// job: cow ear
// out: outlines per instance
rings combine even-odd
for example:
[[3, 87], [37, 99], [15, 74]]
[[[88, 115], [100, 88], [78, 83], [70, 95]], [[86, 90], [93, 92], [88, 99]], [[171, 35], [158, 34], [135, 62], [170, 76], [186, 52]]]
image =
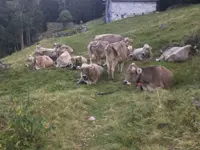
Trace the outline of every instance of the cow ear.
[[137, 68], [136, 72], [137, 70], [137, 74], [141, 74], [142, 73], [142, 69], [141, 68]]

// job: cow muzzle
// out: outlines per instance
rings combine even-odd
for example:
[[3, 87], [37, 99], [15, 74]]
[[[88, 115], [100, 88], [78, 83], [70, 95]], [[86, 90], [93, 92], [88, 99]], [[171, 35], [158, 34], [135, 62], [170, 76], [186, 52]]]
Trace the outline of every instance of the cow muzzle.
[[88, 80], [88, 76], [87, 75], [83, 75], [82, 77], [86, 82]]
[[126, 80], [125, 79], [123, 83], [126, 85], [131, 85], [131, 82], [130, 82]]

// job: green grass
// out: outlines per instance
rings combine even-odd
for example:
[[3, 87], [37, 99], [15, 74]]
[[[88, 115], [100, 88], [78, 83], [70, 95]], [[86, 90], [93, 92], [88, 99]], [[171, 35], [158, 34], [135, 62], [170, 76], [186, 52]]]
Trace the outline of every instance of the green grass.
[[[57, 128], [48, 135], [49, 142], [45, 143], [46, 149], [57, 150], [142, 150], [166, 150], [170, 149], [183, 150], [200, 150], [200, 139], [200, 117], [199, 110], [192, 103], [194, 97], [200, 97], [200, 57], [196, 56], [183, 63], [173, 63], [149, 61], [145, 62], [136, 62], [139, 66], [162, 65], [173, 71], [175, 75], [174, 86], [169, 90], [159, 90], [154, 93], [143, 92], [136, 90], [135, 86], [124, 86], [122, 82], [124, 78], [124, 74], [116, 74], [116, 79], [113, 81], [108, 80], [106, 75], [95, 85], [90, 86], [86, 85], [76, 85], [79, 72], [66, 69], [54, 69], [56, 68], [35, 71], [25, 68], [25, 60], [30, 53], [35, 49], [35, 45], [5, 58], [4, 61], [12, 64], [12, 69], [0, 72], [0, 104], [1, 116], [5, 115], [9, 108], [9, 100], [11, 96], [20, 101], [26, 98], [29, 93], [30, 98], [34, 104], [35, 109], [38, 113], [47, 118], [49, 123], [54, 125]], [[89, 23], [89, 31], [85, 33], [63, 38], [43, 40], [39, 43], [45, 47], [52, 47], [53, 42], [58, 42], [70, 45], [74, 49], [76, 54], [87, 55], [87, 45], [96, 34], [115, 33], [130, 37], [134, 39], [133, 46], [138, 47], [146, 43], [153, 47], [153, 52], [157, 57], [160, 48], [164, 45], [173, 42], [179, 42], [183, 41], [185, 36], [194, 34], [200, 30], [200, 5], [193, 6], [172, 10], [161, 13], [134, 17], [104, 25], [97, 21]], [[87, 117], [91, 115], [96, 116], [96, 122], [88, 122]], [[113, 92], [113, 94], [101, 96], [97, 93], [106, 91]], [[159, 29], [161, 24], [167, 24], [167, 28]]]

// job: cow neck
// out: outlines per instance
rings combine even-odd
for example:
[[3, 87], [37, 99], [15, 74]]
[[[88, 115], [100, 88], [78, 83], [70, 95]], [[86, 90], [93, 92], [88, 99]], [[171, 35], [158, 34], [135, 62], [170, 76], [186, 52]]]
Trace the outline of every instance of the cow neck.
[[141, 78], [142, 74], [139, 74], [139, 77], [136, 82], [138, 83], [136, 84], [140, 83]]

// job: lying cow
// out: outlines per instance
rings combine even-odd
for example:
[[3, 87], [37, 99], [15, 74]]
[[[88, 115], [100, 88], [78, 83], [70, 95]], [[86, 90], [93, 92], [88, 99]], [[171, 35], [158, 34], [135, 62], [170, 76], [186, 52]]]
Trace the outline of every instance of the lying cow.
[[65, 45], [63, 45], [55, 50], [58, 56], [59, 56], [63, 53], [67, 51], [69, 54], [73, 53], [73, 49], [69, 46]]
[[124, 40], [124, 42], [127, 42], [125, 43], [130, 44], [132, 41], [133, 40], [127, 37], [124, 37], [120, 35], [116, 34], [103, 34], [101, 35], [96, 35], [94, 39], [95, 40], [108, 41], [109, 43], [113, 43]]
[[32, 55], [37, 56], [44, 56], [44, 55], [48, 56], [54, 61], [57, 59], [58, 55], [56, 51], [54, 50], [56, 49], [45, 48], [38, 45], [36, 46], [36, 50], [34, 54]]
[[90, 63], [92, 63], [92, 58], [93, 60], [95, 59], [97, 64], [100, 65], [104, 65], [105, 63], [106, 58], [105, 54], [105, 50], [106, 46], [110, 43], [107, 41], [103, 41], [97, 40], [95, 41], [91, 41], [88, 46], [88, 54], [90, 59]]
[[152, 57], [152, 50], [151, 52], [152, 48], [153, 47], [151, 47], [147, 44], [145, 44], [142, 48], [138, 48], [134, 50], [133, 51], [133, 52], [128, 56], [134, 60], [139, 60], [140, 61], [148, 59]]
[[47, 68], [53, 66], [54, 64], [53, 60], [48, 56], [44, 55], [45, 56], [36, 56], [34, 57], [30, 55], [29, 56], [27, 60], [28, 64], [25, 66], [35, 68], [37, 70], [44, 68]]
[[102, 67], [96, 64], [81, 64], [83, 65], [79, 68], [81, 71], [80, 77], [81, 75], [81, 77], [79, 81], [78, 80], [78, 84], [82, 83], [91, 84], [96, 84], [97, 82], [100, 78], [104, 70]]
[[72, 58], [69, 52], [67, 51], [64, 52], [57, 58], [56, 63], [56, 67], [62, 68], [65, 67], [72, 66], [72, 63], [71, 58]]
[[70, 46], [63, 44], [54, 43], [53, 46], [53, 47], [56, 51], [57, 52], [58, 52], [60, 56], [64, 51], [68, 51], [70, 54], [73, 53], [73, 50]]
[[191, 45], [185, 45], [187, 46], [179, 47], [174, 47], [170, 48], [163, 52], [163, 53], [158, 60], [157, 58], [156, 61], [161, 61], [176, 62], [181, 62], [186, 61], [189, 57], [189, 52], [191, 51], [192, 47]]
[[75, 67], [75, 69], [79, 66], [83, 66], [81, 65], [85, 63], [86, 64], [88, 62], [86, 58], [82, 56], [72, 56], [71, 61], [72, 63], [71, 68], [74, 69]]
[[125, 62], [127, 59], [129, 55], [132, 50], [132, 47], [127, 46], [127, 44], [123, 41], [119, 41], [121, 42], [117, 42], [109, 44], [106, 48], [106, 57], [107, 71], [110, 76], [111, 74], [112, 79], [114, 79], [114, 74], [116, 66], [119, 64], [120, 67], [119, 68], [121, 73], [123, 71], [123, 67]]
[[162, 66], [154, 66], [139, 68], [135, 63], [131, 63], [127, 69], [126, 73], [126, 77], [124, 81], [124, 84], [128, 84], [128, 85], [132, 83], [136, 83], [141, 89], [145, 90], [154, 91], [156, 87], [166, 88], [170, 88], [171, 84], [172, 86], [173, 73], [164, 67]]

